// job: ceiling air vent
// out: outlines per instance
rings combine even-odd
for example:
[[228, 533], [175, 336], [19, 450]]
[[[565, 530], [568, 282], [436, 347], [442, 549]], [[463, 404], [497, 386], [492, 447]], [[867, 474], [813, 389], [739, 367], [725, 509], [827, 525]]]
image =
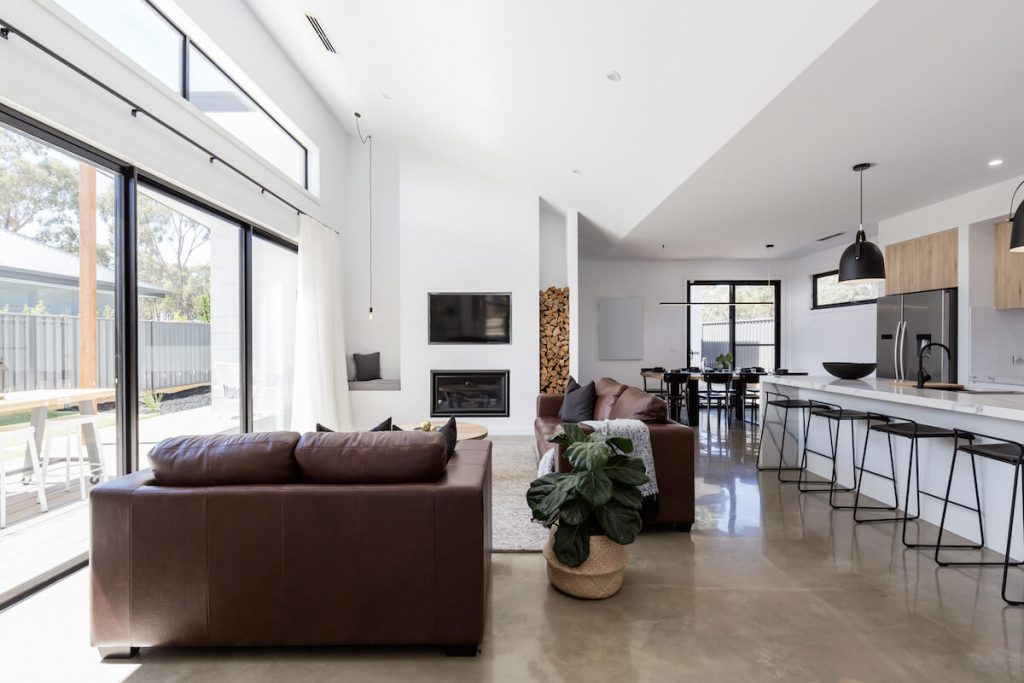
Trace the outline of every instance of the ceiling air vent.
[[817, 239], [818, 242], [824, 242], [836, 238], [846, 233], [842, 231], [841, 232], [837, 232]]
[[318, 19], [314, 16], [307, 14], [306, 17], [316, 34], [328, 52], [336, 54], [337, 52], [326, 33], [323, 29]]

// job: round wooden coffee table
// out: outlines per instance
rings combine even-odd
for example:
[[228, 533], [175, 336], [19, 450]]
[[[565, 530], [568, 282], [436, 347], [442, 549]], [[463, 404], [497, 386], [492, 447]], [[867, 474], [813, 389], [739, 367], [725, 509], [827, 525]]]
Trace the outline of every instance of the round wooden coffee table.
[[[457, 441], [472, 440], [482, 440], [488, 438], [488, 430], [485, 426], [475, 423], [460, 421], [456, 418], [457, 434]], [[414, 424], [402, 424], [398, 425], [403, 431], [411, 431], [420, 428], [420, 423]], [[430, 420], [431, 424], [436, 428], [442, 427], [448, 420]]]

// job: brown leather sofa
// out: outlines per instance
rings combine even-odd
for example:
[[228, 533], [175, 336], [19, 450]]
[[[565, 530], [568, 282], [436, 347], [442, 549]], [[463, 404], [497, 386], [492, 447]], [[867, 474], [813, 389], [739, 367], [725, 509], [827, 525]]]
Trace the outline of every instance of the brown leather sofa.
[[153, 468], [96, 486], [91, 495], [91, 639], [103, 656], [130, 656], [141, 646], [426, 645], [444, 647], [451, 654], [475, 654], [483, 636], [491, 550], [491, 444], [487, 441], [462, 441], [447, 464], [441, 434], [405, 431], [350, 434], [282, 432], [226, 436], [180, 437], [163, 441], [149, 455]]
[[[609, 378], [602, 378], [595, 383], [597, 395], [594, 411], [594, 420], [615, 419], [638, 419], [647, 423], [651, 438], [655, 469], [659, 491], [659, 512], [655, 524], [674, 526], [688, 532], [695, 518], [694, 493], [694, 473], [695, 437], [692, 429], [668, 419], [666, 402], [639, 389], [621, 384]], [[561, 423], [558, 415], [564, 396], [559, 394], [540, 394], [537, 400], [537, 416], [535, 420], [535, 435], [539, 457], [553, 446], [547, 440]], [[557, 449], [556, 467], [557, 471], [571, 471], [571, 466], [565, 458], [561, 447]]]

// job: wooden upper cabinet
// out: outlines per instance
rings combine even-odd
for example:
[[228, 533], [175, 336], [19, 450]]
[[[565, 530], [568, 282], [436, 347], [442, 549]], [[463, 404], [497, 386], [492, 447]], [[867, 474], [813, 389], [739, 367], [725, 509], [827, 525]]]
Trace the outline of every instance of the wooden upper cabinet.
[[998, 309], [1024, 309], [1024, 254], [1009, 252], [1012, 222], [1004, 222], [996, 225], [995, 236], [995, 284], [994, 307]]
[[886, 272], [886, 294], [901, 294], [947, 288], [958, 287], [958, 228], [953, 228], [902, 242], [887, 245], [885, 250]]

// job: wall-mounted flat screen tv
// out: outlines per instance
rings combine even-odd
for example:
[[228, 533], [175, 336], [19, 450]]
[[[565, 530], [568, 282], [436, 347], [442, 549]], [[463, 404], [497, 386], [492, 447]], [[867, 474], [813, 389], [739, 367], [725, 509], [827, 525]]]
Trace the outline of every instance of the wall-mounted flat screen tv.
[[429, 293], [429, 344], [509, 344], [511, 340], [511, 295], [507, 293]]

